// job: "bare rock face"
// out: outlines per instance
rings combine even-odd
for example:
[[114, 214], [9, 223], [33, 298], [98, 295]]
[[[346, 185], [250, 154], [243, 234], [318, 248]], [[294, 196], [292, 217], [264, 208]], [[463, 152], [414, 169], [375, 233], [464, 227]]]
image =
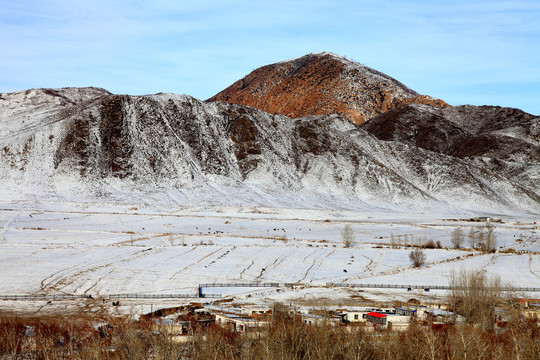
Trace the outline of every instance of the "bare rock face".
[[261, 67], [209, 99], [209, 102], [220, 101], [251, 106], [270, 113], [281, 114], [291, 118], [295, 118], [312, 115], [321, 115], [338, 114], [358, 124], [398, 106], [409, 104], [428, 104], [443, 107], [449, 106], [443, 101], [419, 94], [392, 78], [371, 68], [331, 53], [314, 53], [295, 59]]

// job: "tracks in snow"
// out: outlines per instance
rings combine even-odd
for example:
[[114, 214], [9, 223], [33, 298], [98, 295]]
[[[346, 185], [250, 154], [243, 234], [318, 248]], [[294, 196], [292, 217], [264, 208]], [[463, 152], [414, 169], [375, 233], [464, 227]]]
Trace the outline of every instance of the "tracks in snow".
[[535, 273], [532, 268], [532, 264], [533, 260], [532, 254], [529, 254], [529, 258], [528, 263], [529, 270], [532, 275], [540, 279], [540, 276]]

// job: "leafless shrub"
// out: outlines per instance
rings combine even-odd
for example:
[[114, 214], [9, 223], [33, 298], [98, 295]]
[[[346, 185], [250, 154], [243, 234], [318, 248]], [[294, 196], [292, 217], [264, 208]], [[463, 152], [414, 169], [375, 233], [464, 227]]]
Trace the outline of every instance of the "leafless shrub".
[[424, 243], [424, 248], [430, 249], [434, 249], [438, 247], [436, 245], [435, 243], [431, 238], [430, 240]]
[[409, 253], [409, 257], [414, 267], [419, 267], [425, 264], [426, 258], [426, 257], [423, 251], [418, 249], [414, 249]]

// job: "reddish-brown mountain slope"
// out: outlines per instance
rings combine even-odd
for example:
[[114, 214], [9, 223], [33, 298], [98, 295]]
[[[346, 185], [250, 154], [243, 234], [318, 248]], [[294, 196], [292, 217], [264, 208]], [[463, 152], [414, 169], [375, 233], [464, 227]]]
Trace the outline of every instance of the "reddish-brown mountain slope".
[[293, 118], [314, 115], [339, 114], [358, 124], [386, 111], [399, 106], [412, 103], [426, 104], [444, 107], [449, 106], [444, 101], [421, 95], [394, 79], [373, 69], [334, 54], [324, 52], [309, 54], [302, 57], [261, 67], [206, 101], [221, 101], [255, 107], [270, 113], [278, 113]]

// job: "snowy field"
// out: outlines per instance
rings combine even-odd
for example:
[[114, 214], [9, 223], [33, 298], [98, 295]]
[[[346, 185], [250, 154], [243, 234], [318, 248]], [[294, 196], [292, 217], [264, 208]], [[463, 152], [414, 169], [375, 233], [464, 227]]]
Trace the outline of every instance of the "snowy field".
[[[482, 223], [454, 220], [485, 214], [463, 215], [405, 213], [235, 207], [198, 207], [160, 210], [133, 206], [43, 206], [37, 209], [0, 203], [0, 295], [61, 294], [90, 294], [94, 299], [111, 294], [195, 294], [200, 283], [225, 282], [274, 282], [299, 284], [292, 289], [209, 288], [204, 291], [218, 293], [245, 301], [261, 302], [274, 300], [299, 302], [303, 299], [336, 301], [342, 303], [349, 301], [411, 298], [406, 290], [380, 291], [327, 287], [327, 283], [360, 283], [422, 285], [447, 285], [452, 272], [463, 268], [486, 272], [487, 276], [499, 276], [504, 283], [519, 287], [540, 287], [540, 242], [538, 231], [533, 229], [534, 218], [497, 216], [504, 222], [495, 225], [498, 253], [486, 254], [471, 250], [467, 238], [464, 243], [465, 249], [454, 250], [451, 245], [451, 233], [459, 225], [467, 236], [471, 227], [482, 227]], [[409, 259], [410, 248], [404, 246], [424, 243], [429, 240], [440, 241], [442, 249], [425, 249], [426, 264], [420, 268], [413, 268]], [[343, 245], [341, 232], [347, 223], [354, 229], [354, 243], [348, 248]], [[21, 306], [23, 302], [0, 301], [0, 307]], [[131, 307], [147, 311], [144, 301], [131, 302]], [[391, 235], [401, 246], [391, 246]], [[31, 301], [26, 306], [38, 306]]]

